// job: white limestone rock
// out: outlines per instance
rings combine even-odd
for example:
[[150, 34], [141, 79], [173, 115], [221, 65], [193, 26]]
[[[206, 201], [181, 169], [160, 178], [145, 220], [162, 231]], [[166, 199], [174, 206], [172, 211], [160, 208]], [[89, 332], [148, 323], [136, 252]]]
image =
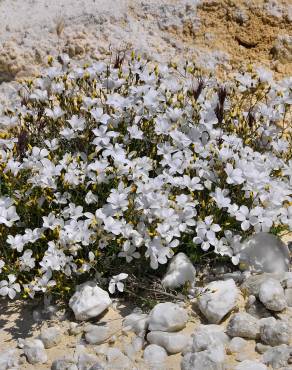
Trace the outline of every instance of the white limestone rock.
[[256, 352], [257, 352], [261, 354], [265, 353], [267, 350], [271, 348], [271, 346], [263, 344], [264, 343], [259, 342], [257, 343], [256, 344], [255, 348]]
[[124, 349], [124, 351], [127, 357], [128, 357], [132, 360], [134, 360], [137, 354], [137, 352], [141, 351], [145, 343], [145, 342], [144, 338], [140, 337], [137, 336], [132, 339], [131, 343], [126, 345]]
[[11, 349], [0, 352], [0, 370], [7, 370], [14, 367], [17, 367], [19, 362], [19, 358], [18, 351], [15, 349]]
[[40, 334], [39, 338], [43, 343], [45, 348], [48, 349], [58, 345], [60, 343], [61, 339], [61, 331], [59, 327], [48, 327], [50, 328], [43, 329]]
[[156, 344], [164, 348], [169, 354], [173, 354], [182, 352], [184, 348], [188, 345], [189, 339], [189, 337], [183, 334], [179, 333], [171, 333], [159, 331], [151, 331], [147, 336], [147, 341], [151, 344]]
[[271, 367], [273, 369], [279, 369], [287, 366], [291, 363], [292, 357], [291, 352], [292, 354], [292, 346], [289, 346], [285, 344], [283, 344], [278, 346], [270, 348], [263, 354], [262, 358], [262, 362], [267, 365]]
[[24, 341], [23, 351], [27, 359], [30, 364], [35, 364], [39, 363], [43, 364], [47, 362], [48, 358], [42, 341], [38, 339], [28, 339]]
[[83, 332], [83, 328], [82, 324], [79, 324], [75, 322], [70, 322], [69, 325], [69, 335], [72, 335], [76, 336], [82, 333]]
[[259, 321], [254, 317], [247, 313], [243, 312], [239, 313], [237, 313], [232, 316], [228, 324], [226, 332], [230, 337], [240, 337], [248, 339], [256, 339], [259, 335], [260, 330]]
[[212, 370], [225, 370], [224, 362], [225, 358], [225, 352], [222, 346], [217, 347], [213, 347], [207, 350], [192, 353], [192, 352], [187, 353], [183, 358], [181, 362], [181, 370], [201, 370], [205, 369]]
[[240, 288], [246, 293], [250, 295], [255, 295], [253, 296], [258, 297], [261, 284], [266, 280], [270, 278], [274, 279], [280, 282], [283, 287], [286, 287], [292, 277], [292, 272], [283, 272], [281, 273], [262, 273], [248, 276], [241, 286]]
[[84, 352], [82, 352], [78, 354], [78, 360], [77, 367], [78, 365], [78, 370], [88, 370], [89, 368], [99, 362], [97, 356]]
[[262, 342], [266, 344], [271, 346], [275, 346], [283, 344], [289, 344], [290, 340], [292, 337], [291, 329], [290, 325], [286, 322], [282, 320], [277, 320], [273, 317], [260, 320], [260, 337]]
[[266, 308], [255, 296], [251, 295], [248, 298], [245, 308], [246, 312], [252, 316], [258, 319], [260, 319], [270, 317], [270, 311], [266, 309]]
[[287, 307], [287, 302], [285, 296], [284, 291], [281, 285], [277, 280], [270, 278], [264, 281], [260, 286], [259, 293], [259, 299], [264, 305], [267, 309], [274, 311], [281, 311], [285, 308]]
[[292, 36], [287, 34], [280, 34], [282, 35], [278, 35], [278, 37], [274, 45], [271, 50], [273, 57], [283, 63], [290, 63], [292, 60]]
[[106, 356], [107, 352], [109, 348], [108, 344], [107, 343], [103, 343], [105, 344], [98, 345], [94, 347], [95, 354], [96, 353], [99, 357], [100, 355], [102, 356]]
[[159, 331], [174, 332], [183, 329], [186, 325], [188, 319], [188, 315], [185, 309], [176, 304], [169, 302], [160, 303], [155, 306], [152, 310], [149, 315], [149, 327], [148, 325], [150, 331]]
[[206, 286], [206, 290], [198, 299], [198, 306], [200, 310], [210, 323], [217, 324], [236, 306], [238, 295], [239, 297], [239, 291], [232, 279], [224, 281], [215, 281], [210, 283]]
[[146, 330], [148, 325], [148, 315], [141, 312], [134, 312], [124, 318], [123, 322], [123, 326], [124, 330], [129, 330], [133, 331], [136, 335], [138, 335]]
[[137, 352], [141, 351], [145, 343], [145, 342], [144, 338], [138, 337], [134, 337], [131, 344], [136, 352]]
[[281, 241], [281, 239], [269, 233], [261, 232], [250, 237], [242, 243], [238, 254], [240, 265], [243, 269], [255, 272], [281, 273], [289, 270], [290, 259], [289, 250], [286, 244]]
[[235, 367], [235, 370], [267, 370], [267, 366], [261, 363], [256, 361], [246, 360], [242, 362]]
[[111, 369], [127, 370], [132, 368], [132, 364], [129, 358], [124, 354], [117, 348], [109, 348], [107, 351], [106, 355], [110, 370]]
[[162, 285], [166, 288], [174, 289], [183, 285], [187, 282], [193, 283], [195, 279], [196, 273], [195, 268], [189, 258], [182, 252], [175, 255], [170, 262], [167, 272], [162, 280]]
[[73, 359], [67, 358], [61, 358], [53, 361], [51, 366], [51, 370], [78, 370], [78, 368]]
[[287, 303], [288, 306], [291, 307], [292, 307], [292, 288], [288, 287], [290, 288], [285, 289], [285, 296]]
[[239, 353], [244, 350], [247, 345], [248, 341], [240, 337], [236, 337], [232, 338], [228, 345], [228, 349], [227, 347], [228, 353], [234, 354], [235, 353]]
[[105, 368], [101, 363], [97, 363], [95, 364], [88, 369], [90, 370], [104, 370]]
[[76, 287], [76, 291], [69, 301], [69, 307], [73, 310], [76, 320], [81, 321], [90, 319], [99, 315], [107, 309], [111, 304], [111, 300], [107, 292], [97, 286], [95, 282], [90, 281], [80, 285]]
[[85, 329], [85, 338], [88, 343], [98, 345], [105, 342], [111, 335], [111, 333], [108, 326], [88, 325]]
[[151, 367], [160, 366], [164, 363], [167, 357], [167, 353], [165, 349], [162, 347], [155, 344], [150, 344], [145, 348], [143, 357], [144, 357], [145, 362]]
[[235, 359], [236, 361], [241, 362], [246, 361], [244, 360], [249, 360], [251, 357], [251, 352], [249, 348], [247, 347], [246, 346], [243, 350], [237, 353], [236, 352]]
[[206, 350], [211, 348], [220, 346], [224, 347], [229, 341], [228, 336], [224, 332], [224, 328], [218, 325], [211, 324], [209, 325], [201, 325], [197, 326], [193, 335], [192, 352], [198, 352]]
[[288, 277], [286, 280], [285, 285], [286, 283], [286, 287], [287, 289], [292, 288], [292, 277]]

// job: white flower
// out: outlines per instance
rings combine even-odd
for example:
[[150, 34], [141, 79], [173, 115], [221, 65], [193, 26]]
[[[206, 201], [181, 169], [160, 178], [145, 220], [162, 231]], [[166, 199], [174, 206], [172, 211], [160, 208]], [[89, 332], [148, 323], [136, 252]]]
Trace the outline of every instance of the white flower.
[[8, 159], [10, 160], [8, 161], [5, 169], [4, 172], [11, 171], [11, 172], [15, 177], [18, 174], [21, 168], [21, 163], [12, 159]]
[[239, 90], [242, 92], [246, 91], [248, 88], [256, 86], [256, 81], [251, 77], [252, 76], [248, 73], [241, 74], [239, 73], [235, 76], [238, 82], [239, 81], [240, 83]]
[[103, 109], [101, 108], [93, 108], [95, 109], [92, 109], [91, 108], [90, 113], [94, 119], [95, 119], [98, 123], [103, 114]]
[[59, 140], [55, 138], [51, 140], [46, 140], [44, 141], [46, 145], [50, 151], [54, 151], [58, 149], [59, 147]]
[[260, 81], [265, 82], [272, 82], [273, 78], [273, 74], [272, 71], [265, 68], [261, 66], [260, 66], [256, 68], [255, 69], [259, 77]]
[[92, 193], [92, 191], [90, 191], [86, 194], [85, 198], [85, 202], [88, 204], [96, 204], [98, 201], [98, 196]]
[[25, 229], [25, 234], [23, 236], [23, 242], [24, 240], [25, 244], [27, 243], [33, 243], [39, 239], [42, 235], [43, 229], [41, 228], [36, 228], [32, 230], [30, 229]]
[[140, 258], [140, 253], [136, 251], [136, 247], [128, 240], [124, 242], [123, 247], [123, 251], [121, 252], [119, 252], [118, 256], [126, 258], [126, 262], [128, 263], [132, 261], [134, 258], [136, 259]]
[[65, 89], [64, 83], [62, 82], [55, 83], [53, 82], [51, 86], [51, 89], [52, 93], [57, 94], [62, 94]]
[[283, 152], [287, 151], [287, 150], [289, 147], [289, 145], [287, 141], [282, 139], [277, 139], [279, 140], [273, 140], [273, 142], [271, 144], [274, 149], [275, 150], [279, 152]]
[[112, 188], [111, 193], [107, 199], [107, 201], [111, 206], [112, 208], [116, 210], [120, 210], [124, 211], [128, 209], [128, 195], [129, 189], [124, 189], [121, 183], [118, 188], [119, 189], [113, 189]]
[[111, 117], [107, 114], [103, 114], [103, 109], [101, 108], [94, 108], [96, 109], [92, 109], [90, 112], [92, 116], [95, 120], [96, 121], [101, 123], [105, 125], [107, 124]]
[[148, 109], [152, 109], [158, 106], [159, 102], [159, 93], [155, 89], [151, 89], [144, 95], [143, 100], [144, 98], [144, 104]]
[[127, 130], [130, 134], [131, 138], [136, 139], [143, 140], [143, 131], [139, 129], [137, 125], [133, 125], [133, 126], [127, 128]]
[[83, 216], [83, 207], [81, 206], [77, 206], [73, 203], [69, 203], [68, 207], [65, 208], [63, 212], [63, 216], [69, 218], [76, 220], [81, 217]]
[[36, 277], [34, 281], [33, 280], [31, 284], [26, 284], [25, 283], [24, 288], [28, 289], [30, 297], [34, 297], [35, 292], [46, 292], [47, 289], [56, 285], [56, 284], [55, 280], [51, 280], [52, 276], [52, 272], [50, 268], [40, 277]]
[[31, 154], [29, 159], [36, 163], [39, 162], [48, 156], [49, 154], [48, 150], [44, 148], [40, 148], [35, 146], [32, 149]]
[[44, 228], [48, 228], [52, 230], [59, 226], [63, 226], [64, 223], [63, 220], [56, 218], [56, 216], [52, 213], [51, 213], [47, 216], [43, 216], [43, 226]]
[[155, 130], [156, 134], [160, 135], [162, 134], [166, 134], [170, 131], [171, 127], [169, 120], [164, 117], [159, 117], [155, 119]]
[[258, 217], [262, 211], [258, 208], [260, 207], [251, 210], [251, 212], [246, 206], [242, 205], [244, 206], [240, 206], [239, 210], [236, 212], [235, 217], [236, 215], [236, 220], [241, 221], [241, 227], [243, 231], [247, 231], [251, 226], [255, 226], [259, 221]]
[[191, 190], [193, 191], [198, 190], [203, 190], [204, 188], [204, 187], [200, 182], [200, 178], [198, 177], [192, 177], [185, 175], [182, 177], [181, 178], [181, 184], [187, 187]]
[[172, 120], [170, 121], [176, 122], [181, 118], [183, 114], [183, 110], [182, 110], [178, 108], [168, 108], [167, 111], [167, 116]]
[[116, 287], [118, 291], [123, 292], [124, 288], [124, 283], [120, 281], [127, 279], [126, 278], [128, 277], [128, 274], [124, 273], [120, 273], [119, 275], [116, 275], [111, 278], [108, 289], [111, 294], [114, 294], [116, 289]]
[[116, 108], [125, 108], [128, 104], [128, 99], [116, 93], [115, 93], [111, 95], [108, 95], [107, 102], [107, 104], [112, 106]]
[[62, 270], [63, 267], [65, 267], [67, 260], [65, 255], [63, 251], [57, 248], [57, 247], [54, 242], [53, 243], [52, 241], [48, 243], [48, 248], [46, 251], [42, 260], [39, 264], [42, 266], [44, 272], [50, 269], [53, 271], [58, 271]]
[[147, 252], [145, 254], [146, 257], [150, 257], [150, 264], [151, 268], [156, 269], [158, 268], [159, 264], [166, 264], [169, 257], [170, 259], [174, 254], [173, 250], [170, 248], [175, 248], [179, 244], [179, 240], [174, 240], [170, 243], [167, 246], [163, 244], [163, 239], [159, 237], [154, 237], [154, 238], [146, 241]]
[[83, 131], [85, 127], [85, 119], [81, 117], [76, 116], [78, 115], [73, 115], [71, 119], [66, 121], [70, 124], [70, 125], [73, 131]]
[[46, 90], [37, 89], [30, 95], [30, 99], [34, 100], [43, 101], [47, 100], [48, 96], [48, 94]]
[[19, 283], [15, 283], [16, 279], [15, 275], [9, 274], [8, 276], [8, 280], [9, 281], [5, 280], [0, 281], [0, 295], [5, 296], [9, 295], [7, 296], [11, 299], [14, 299], [15, 297], [17, 292], [19, 293], [21, 290]]
[[180, 131], [178, 130], [174, 130], [170, 132], [170, 137], [175, 141], [178, 146], [187, 147], [193, 142], [184, 134]]
[[25, 244], [25, 241], [23, 236], [19, 234], [14, 235], [16, 236], [10, 235], [8, 235], [6, 242], [9, 244], [12, 249], [16, 249], [18, 252], [22, 252], [23, 248]]
[[218, 241], [216, 237], [216, 232], [220, 232], [221, 228], [218, 224], [213, 224], [213, 216], [207, 216], [204, 221], [199, 221], [196, 228], [197, 236], [193, 238], [193, 242], [196, 244], [201, 244], [201, 248], [205, 251], [207, 251], [210, 247], [210, 245], [217, 246], [215, 245], [219, 242]]
[[105, 126], [100, 126], [100, 127], [93, 130], [93, 132], [96, 138], [94, 139], [92, 143], [97, 146], [101, 145], [101, 146], [105, 147], [108, 146], [111, 140], [111, 138], [119, 136], [117, 135], [119, 134], [113, 131], [107, 131], [107, 127]]
[[240, 255], [239, 254], [237, 255], [232, 256], [231, 260], [233, 264], [234, 265], [238, 265], [240, 260]]
[[32, 257], [33, 251], [29, 249], [27, 249], [24, 253], [19, 259], [20, 263], [20, 270], [23, 271], [29, 271], [30, 269], [34, 268], [35, 264], [35, 258]]
[[114, 235], [118, 235], [121, 234], [122, 230], [122, 225], [120, 221], [116, 220], [112, 217], [106, 217], [108, 218], [104, 219], [104, 226], [105, 230], [114, 234]]
[[226, 166], [225, 171], [227, 174], [227, 180], [226, 180], [228, 184], [241, 184], [245, 181], [243, 177], [242, 178], [242, 173], [241, 169], [237, 168], [234, 169], [232, 165], [229, 163], [227, 163]]
[[71, 198], [71, 194], [67, 193], [69, 192], [64, 192], [63, 194], [59, 192], [55, 193], [54, 196], [55, 198], [54, 203], [62, 205], [65, 204], [67, 204], [70, 198]]
[[219, 208], [220, 209], [224, 208], [228, 208], [230, 206], [231, 200], [228, 196], [227, 198], [226, 195], [228, 195], [228, 190], [223, 189], [223, 190], [217, 187], [215, 190], [215, 193], [211, 193]]
[[64, 129], [60, 131], [60, 133], [65, 139], [70, 140], [76, 137], [75, 131], [72, 129], [68, 128], [64, 128]]
[[45, 114], [49, 117], [55, 120], [56, 120], [61, 117], [65, 113], [59, 106], [55, 106], [54, 108], [53, 106], [53, 109], [46, 108], [45, 110]]
[[4, 224], [8, 227], [12, 227], [15, 221], [19, 220], [19, 216], [17, 214], [15, 206], [12, 206], [13, 202], [10, 198], [6, 197], [7, 198], [4, 197], [0, 198], [0, 224]]

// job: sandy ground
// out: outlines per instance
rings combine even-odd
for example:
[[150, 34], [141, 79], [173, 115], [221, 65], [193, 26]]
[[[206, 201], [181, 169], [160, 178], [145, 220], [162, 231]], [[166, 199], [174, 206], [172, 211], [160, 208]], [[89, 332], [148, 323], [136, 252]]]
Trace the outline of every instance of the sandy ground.
[[[16, 347], [18, 338], [37, 337], [42, 327], [49, 325], [56, 325], [60, 326], [64, 333], [61, 342], [55, 347], [46, 350], [48, 357], [48, 363], [32, 365], [26, 362], [19, 366], [21, 370], [43, 370], [50, 369], [52, 361], [67, 355], [73, 358], [76, 345], [85, 343], [81, 335], [73, 336], [68, 335], [67, 331], [69, 320], [62, 321], [54, 320], [36, 322], [34, 319], [33, 311], [40, 308], [40, 303], [29, 301], [8, 301], [0, 299], [0, 336], [1, 350], [11, 349]], [[134, 308], [129, 304], [122, 303], [114, 308], [110, 308], [103, 317], [99, 320], [99, 324], [106, 323], [112, 326], [117, 333], [115, 342], [111, 346], [124, 350], [126, 345], [130, 343], [135, 334], [129, 332], [126, 336], [121, 334], [121, 327], [123, 318]], [[207, 324], [206, 321], [195, 307], [190, 305], [188, 308], [189, 316], [189, 320], [186, 327], [180, 332], [190, 337], [194, 330], [200, 323]], [[176, 354], [168, 356], [164, 369], [171, 370], [180, 370], [181, 354]], [[249, 341], [248, 347], [245, 350], [245, 355], [258, 360], [261, 356], [254, 351], [255, 345], [255, 341]], [[228, 355], [226, 360], [231, 369], [238, 364], [234, 356]], [[139, 366], [139, 359], [143, 358], [143, 352], [137, 354], [137, 361], [132, 363], [142, 370], [150, 370], [142, 365]], [[240, 296], [238, 302], [238, 310], [244, 311], [244, 298]], [[94, 350], [94, 346], [87, 345], [87, 353], [95, 354]], [[224, 328], [227, 326], [230, 316], [221, 324]]]
[[[63, 322], [52, 320], [40, 322], [35, 321], [32, 312], [40, 306], [30, 301], [8, 301], [0, 298], [0, 352], [7, 349], [16, 348], [18, 339], [21, 338], [37, 337], [42, 327], [53, 324], [59, 325], [65, 333], [62, 337], [62, 340], [58, 346], [46, 350], [48, 357], [48, 362], [45, 364], [32, 365], [26, 362], [20, 366], [21, 370], [41, 370], [50, 369], [52, 361], [66, 355], [73, 358], [76, 345], [85, 343], [80, 335], [76, 336], [69, 335], [65, 332], [69, 322], [68, 320]], [[121, 336], [121, 326], [124, 317], [131, 312], [131, 305], [126, 305], [122, 304], [113, 310], [111, 307], [98, 323], [104, 322], [113, 326], [117, 332], [117, 341], [111, 345], [122, 350], [130, 342], [134, 335], [130, 333], [126, 336]], [[166, 364], [167, 370], [176, 370], [180, 368], [181, 354], [168, 356]], [[193, 318], [181, 332], [190, 337], [199, 322], [199, 318]], [[87, 352], [94, 354], [93, 346], [87, 345]], [[140, 352], [137, 357], [142, 358], [144, 353]]]

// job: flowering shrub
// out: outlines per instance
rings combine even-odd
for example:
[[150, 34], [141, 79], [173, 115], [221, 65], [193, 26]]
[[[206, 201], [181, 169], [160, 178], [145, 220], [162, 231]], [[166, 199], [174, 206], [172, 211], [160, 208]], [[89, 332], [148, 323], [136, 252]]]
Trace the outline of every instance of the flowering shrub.
[[19, 89], [21, 101], [3, 112], [0, 122], [3, 128], [0, 145], [0, 294], [13, 298], [17, 292], [33, 297], [37, 292], [54, 292], [58, 294], [70, 289], [78, 281], [93, 276], [106, 278], [111, 292], [122, 291], [127, 277], [128, 266], [139, 266], [144, 270], [146, 262], [154, 269], [167, 262], [175, 252], [184, 251], [192, 258], [200, 256], [199, 249], [230, 258], [237, 265], [241, 239], [261, 231], [277, 233], [292, 229], [292, 149], [291, 130], [286, 127], [291, 117], [291, 78], [275, 83], [264, 69], [235, 75], [234, 80], [222, 85], [213, 78], [202, 78], [193, 64], [187, 63], [180, 68], [176, 66], [154, 66], [133, 56], [129, 63], [118, 58], [111, 64], [100, 62], [81, 68], [72, 66], [64, 57], [61, 64], [51, 61], [43, 77], [28, 82]]

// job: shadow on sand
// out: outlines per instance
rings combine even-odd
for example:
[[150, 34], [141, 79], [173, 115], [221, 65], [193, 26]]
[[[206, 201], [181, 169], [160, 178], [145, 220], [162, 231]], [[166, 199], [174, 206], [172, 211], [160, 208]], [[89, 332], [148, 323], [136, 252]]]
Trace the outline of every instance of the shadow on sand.
[[38, 325], [33, 318], [33, 310], [39, 306], [39, 303], [20, 300], [10, 301], [4, 298], [0, 298], [0, 338], [3, 337], [0, 341], [5, 343], [15, 341], [19, 338], [26, 338], [32, 335], [33, 330], [35, 330]]

